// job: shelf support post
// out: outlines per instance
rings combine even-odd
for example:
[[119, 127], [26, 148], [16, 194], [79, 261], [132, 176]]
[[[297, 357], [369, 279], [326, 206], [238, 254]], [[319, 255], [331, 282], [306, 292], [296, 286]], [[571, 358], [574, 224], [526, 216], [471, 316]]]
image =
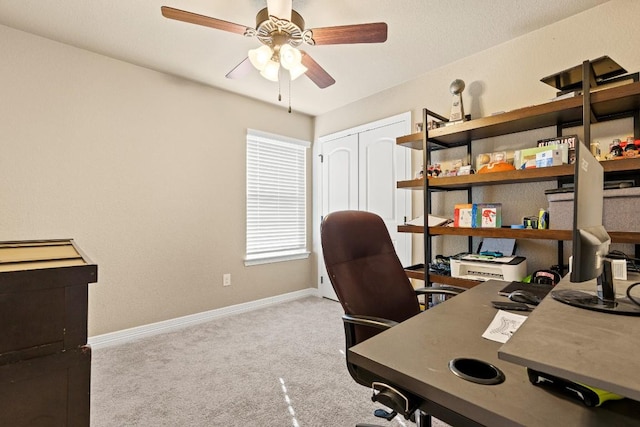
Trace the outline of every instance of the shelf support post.
[[[431, 257], [431, 248], [428, 224], [428, 216], [430, 212], [430, 200], [431, 196], [428, 187], [428, 176], [427, 172], [429, 163], [431, 162], [428, 138], [428, 111], [425, 107], [423, 110], [423, 129], [422, 127], [423, 158], [423, 215], [425, 219], [423, 237], [424, 283], [425, 287], [430, 286], [429, 269], [429, 265]], [[424, 304], [428, 304], [427, 300]]]

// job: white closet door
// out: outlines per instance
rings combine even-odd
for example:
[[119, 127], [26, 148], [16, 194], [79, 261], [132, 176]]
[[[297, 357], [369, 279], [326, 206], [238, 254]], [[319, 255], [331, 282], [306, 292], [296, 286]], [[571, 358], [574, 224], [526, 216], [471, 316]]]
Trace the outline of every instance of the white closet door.
[[323, 198], [321, 215], [323, 216], [331, 212], [343, 210], [358, 210], [358, 134], [353, 134], [322, 143], [322, 186]]
[[[410, 115], [409, 113], [366, 125], [319, 139], [321, 159], [321, 183], [322, 205], [319, 213], [324, 216], [331, 212], [342, 210], [366, 210], [377, 214], [384, 219], [399, 257], [403, 265], [409, 265], [411, 258], [411, 235], [397, 232], [398, 225], [403, 224], [406, 216], [410, 215], [410, 192], [396, 189], [397, 180], [405, 180], [410, 169], [410, 150], [396, 145], [396, 137], [408, 134], [410, 130]], [[324, 297], [337, 300], [326, 271], [321, 252], [318, 263], [318, 286], [320, 294]]]
[[359, 209], [375, 213], [384, 220], [401, 262], [406, 266], [410, 265], [411, 258], [410, 245], [411, 234], [405, 233], [397, 233], [398, 225], [403, 224], [407, 215], [406, 206], [409, 191], [397, 190], [396, 185], [398, 180], [405, 179], [408, 166], [406, 159], [406, 155], [409, 150], [403, 147], [397, 147], [396, 136], [403, 135], [404, 123], [399, 122], [386, 126], [359, 133]]

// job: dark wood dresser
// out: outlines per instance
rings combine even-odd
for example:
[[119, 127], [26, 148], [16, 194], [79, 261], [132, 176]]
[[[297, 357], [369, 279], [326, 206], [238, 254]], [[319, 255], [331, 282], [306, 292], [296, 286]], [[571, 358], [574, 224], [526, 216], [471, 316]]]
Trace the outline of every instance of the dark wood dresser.
[[0, 242], [0, 426], [89, 426], [91, 350], [87, 343], [87, 320], [88, 284], [97, 282], [97, 267], [82, 253], [73, 240], [55, 240]]

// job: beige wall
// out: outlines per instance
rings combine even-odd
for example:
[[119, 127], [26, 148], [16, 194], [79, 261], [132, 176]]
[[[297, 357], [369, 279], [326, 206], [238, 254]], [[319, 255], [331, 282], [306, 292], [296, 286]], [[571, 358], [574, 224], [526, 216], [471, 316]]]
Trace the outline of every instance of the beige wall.
[[[245, 245], [245, 137], [247, 127], [306, 140], [313, 139], [313, 118], [221, 91], [0, 26], [0, 134], [2, 150], [0, 156], [0, 240], [73, 238], [98, 266], [98, 282], [90, 286], [89, 335], [96, 335], [312, 287], [311, 259], [248, 267], [243, 264]], [[222, 273], [232, 274], [232, 286], [222, 288]]]
[[[494, 112], [511, 110], [547, 101], [555, 95], [555, 90], [538, 80], [559, 71], [580, 64], [584, 60], [609, 55], [630, 72], [640, 71], [640, 27], [636, 19], [640, 14], [640, 2], [633, 0], [614, 0], [596, 8], [428, 73], [419, 78], [316, 118], [316, 135], [320, 136], [411, 109], [414, 122], [422, 121], [422, 109], [427, 108], [448, 117], [451, 104], [449, 85], [457, 77], [467, 82], [463, 98], [466, 111], [474, 117], [484, 117]], [[539, 208], [548, 206], [544, 190], [554, 186], [553, 182], [490, 187], [474, 190], [474, 201], [509, 202], [511, 207], [503, 211], [503, 224], [519, 223], [523, 215], [536, 214]], [[479, 153], [534, 145], [537, 139], [555, 136], [555, 127], [542, 130], [476, 142], [472, 151]], [[518, 241], [519, 253], [528, 258], [530, 270], [548, 267], [556, 262], [556, 243], [540, 241]], [[631, 130], [631, 122], [627, 120], [613, 125], [603, 126], [592, 133], [592, 137], [608, 143], [613, 136], [627, 136]], [[452, 254], [466, 249], [466, 238], [437, 237], [433, 254]], [[466, 196], [449, 193], [445, 196], [434, 198], [434, 213], [452, 217], [454, 203], [464, 201]], [[448, 150], [437, 155], [436, 159], [452, 159], [464, 157], [464, 150]], [[422, 240], [416, 237], [414, 245], [415, 262], [422, 262]], [[414, 212], [422, 213], [421, 192], [414, 192]], [[414, 167], [421, 166], [421, 154], [414, 157]], [[428, 41], [425, 41], [425, 51], [415, 53], [429, 55]]]

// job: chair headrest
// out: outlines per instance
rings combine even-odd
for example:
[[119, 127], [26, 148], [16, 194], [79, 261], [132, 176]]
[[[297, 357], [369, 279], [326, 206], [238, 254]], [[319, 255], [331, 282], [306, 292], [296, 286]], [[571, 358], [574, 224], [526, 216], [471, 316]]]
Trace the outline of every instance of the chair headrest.
[[321, 231], [322, 236], [331, 236], [330, 240], [323, 237], [322, 244], [326, 264], [336, 264], [361, 258], [390, 253], [396, 253], [383, 220], [377, 215], [366, 211], [350, 211], [339, 211], [328, 214], [323, 221]]

